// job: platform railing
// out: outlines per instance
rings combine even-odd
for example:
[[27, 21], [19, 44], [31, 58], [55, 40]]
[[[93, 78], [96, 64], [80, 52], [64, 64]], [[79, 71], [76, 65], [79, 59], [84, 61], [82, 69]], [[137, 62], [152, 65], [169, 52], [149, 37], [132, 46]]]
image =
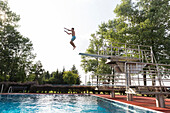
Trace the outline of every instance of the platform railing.
[[[129, 86], [157, 86], [161, 87], [168, 86], [170, 82], [170, 65], [166, 65], [156, 64], [155, 65], [151, 63], [145, 63], [135, 62], [131, 62], [126, 64], [126, 71], [125, 71], [126, 73], [122, 73], [109, 74], [98, 74], [98, 86], [103, 86], [101, 85], [110, 86], [114, 86], [119, 85], [126, 86], [127, 83], [127, 81]], [[97, 74], [95, 77], [93, 74], [93, 78], [91, 83], [96, 84], [97, 82]], [[126, 74], [128, 74], [128, 78], [127, 79]], [[146, 75], [146, 78], [143, 76]], [[146, 84], [143, 83], [145, 82]]]
[[98, 51], [98, 55], [105, 55], [116, 57], [120, 57], [121, 59], [121, 57], [128, 61], [134, 59], [134, 58], [137, 59], [138, 62], [149, 63], [156, 63], [156, 60], [153, 54], [152, 47], [152, 46], [139, 45], [135, 44], [120, 43], [116, 43], [107, 41], [103, 41], [103, 45], [102, 47], [98, 47], [99, 53]]

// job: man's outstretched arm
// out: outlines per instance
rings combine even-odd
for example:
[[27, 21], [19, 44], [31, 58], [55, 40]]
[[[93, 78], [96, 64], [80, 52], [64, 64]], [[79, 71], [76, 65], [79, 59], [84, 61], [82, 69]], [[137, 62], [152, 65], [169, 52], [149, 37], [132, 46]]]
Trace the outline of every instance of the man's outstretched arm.
[[73, 31], [72, 30], [65, 28], [63, 28], [69, 31]]
[[73, 34], [72, 33], [68, 33], [67, 31], [63, 31], [65, 32], [69, 35]]

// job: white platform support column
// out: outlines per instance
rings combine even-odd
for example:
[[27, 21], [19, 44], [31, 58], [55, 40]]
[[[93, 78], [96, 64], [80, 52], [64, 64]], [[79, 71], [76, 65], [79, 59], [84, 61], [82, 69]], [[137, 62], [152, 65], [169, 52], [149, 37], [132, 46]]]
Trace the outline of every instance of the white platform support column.
[[127, 94], [127, 101], [133, 101], [133, 94]]
[[[131, 80], [130, 76], [129, 71], [130, 66], [128, 65], [126, 64], [128, 63], [125, 63], [125, 67], [126, 77], [126, 90], [127, 90], [131, 89], [129, 87], [131, 84]], [[133, 101], [133, 94], [131, 94], [127, 93], [127, 101]]]
[[165, 104], [164, 95], [162, 94], [156, 94], [156, 107], [158, 107], [165, 108]]
[[115, 98], [115, 91], [113, 89], [110, 93], [110, 97], [113, 98]]

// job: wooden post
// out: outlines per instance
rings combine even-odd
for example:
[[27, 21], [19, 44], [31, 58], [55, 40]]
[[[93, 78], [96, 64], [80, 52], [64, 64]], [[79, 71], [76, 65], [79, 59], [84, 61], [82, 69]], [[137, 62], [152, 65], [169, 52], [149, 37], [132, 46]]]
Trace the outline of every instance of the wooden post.
[[166, 108], [165, 107], [164, 95], [162, 94], [156, 94], [156, 107]]

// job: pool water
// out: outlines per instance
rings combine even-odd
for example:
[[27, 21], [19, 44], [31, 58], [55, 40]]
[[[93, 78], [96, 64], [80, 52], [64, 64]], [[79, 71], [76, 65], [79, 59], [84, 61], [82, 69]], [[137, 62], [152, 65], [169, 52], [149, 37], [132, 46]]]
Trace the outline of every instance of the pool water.
[[34, 94], [36, 95], [30, 94], [16, 94], [18, 95], [12, 94], [8, 95], [0, 95], [0, 113], [126, 113], [154, 113], [154, 111], [144, 110], [145, 109], [136, 108], [133, 106], [116, 102], [92, 96], [82, 95], [65, 95], [67, 94], [62, 95], [58, 95]]

